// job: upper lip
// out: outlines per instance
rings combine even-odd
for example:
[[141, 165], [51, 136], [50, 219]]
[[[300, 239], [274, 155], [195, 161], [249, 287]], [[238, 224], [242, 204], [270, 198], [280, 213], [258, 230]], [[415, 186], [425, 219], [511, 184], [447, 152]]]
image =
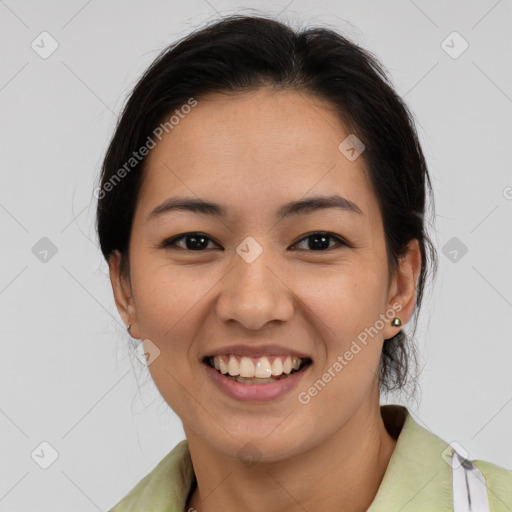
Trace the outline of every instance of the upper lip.
[[309, 355], [291, 348], [278, 345], [259, 345], [261, 346], [237, 344], [238, 345], [228, 345], [213, 349], [209, 353], [205, 354], [205, 357], [212, 357], [218, 355], [232, 354], [235, 355], [251, 357], [276, 356], [288, 356], [288, 355], [304, 359], [311, 359]]

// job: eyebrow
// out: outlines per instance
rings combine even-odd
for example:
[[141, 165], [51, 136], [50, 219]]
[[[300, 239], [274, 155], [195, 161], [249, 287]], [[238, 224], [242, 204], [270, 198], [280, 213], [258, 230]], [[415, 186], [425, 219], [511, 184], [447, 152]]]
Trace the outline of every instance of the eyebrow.
[[[331, 196], [320, 196], [291, 202], [284, 205], [278, 210], [276, 215], [278, 219], [325, 209], [335, 208], [352, 213], [363, 215], [361, 209], [353, 202], [347, 199], [337, 195]], [[196, 198], [178, 197], [170, 197], [153, 209], [147, 217], [147, 221], [152, 220], [166, 213], [173, 211], [186, 211], [204, 215], [226, 218], [228, 214], [227, 209], [221, 205]]]

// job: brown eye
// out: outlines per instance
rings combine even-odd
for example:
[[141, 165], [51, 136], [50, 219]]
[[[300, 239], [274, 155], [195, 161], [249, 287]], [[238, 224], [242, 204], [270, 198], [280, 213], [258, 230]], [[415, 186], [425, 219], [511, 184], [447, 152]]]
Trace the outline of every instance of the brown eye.
[[[188, 233], [182, 234], [167, 240], [163, 242], [162, 247], [167, 248], [176, 247], [192, 251], [201, 251], [208, 248], [208, 244], [210, 241], [214, 243], [211, 238], [201, 233], [197, 233]], [[182, 241], [184, 239], [184, 245], [179, 245], [178, 242]]]
[[333, 247], [330, 243], [330, 240], [334, 240], [335, 244], [339, 245], [350, 246], [344, 240], [337, 236], [331, 233], [325, 232], [317, 232], [310, 234], [300, 240], [296, 245], [302, 243], [303, 241], [307, 241], [306, 245], [305, 250], [318, 251], [324, 251]]

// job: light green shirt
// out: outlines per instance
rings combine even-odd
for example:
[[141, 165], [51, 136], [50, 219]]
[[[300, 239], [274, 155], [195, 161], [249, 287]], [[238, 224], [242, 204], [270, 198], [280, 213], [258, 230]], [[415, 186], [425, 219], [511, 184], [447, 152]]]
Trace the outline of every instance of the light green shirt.
[[[454, 449], [445, 442], [418, 424], [413, 418], [406, 407], [399, 405], [383, 405], [380, 409], [386, 429], [397, 441], [396, 445], [375, 498], [367, 512], [453, 512], [454, 506], [451, 459]], [[183, 440], [159, 462], [157, 466], [147, 475], [115, 506], [108, 512], [184, 512], [190, 488], [196, 483], [187, 442]], [[474, 460], [474, 465], [481, 471], [486, 483], [490, 512], [512, 512], [512, 471], [486, 461]]]

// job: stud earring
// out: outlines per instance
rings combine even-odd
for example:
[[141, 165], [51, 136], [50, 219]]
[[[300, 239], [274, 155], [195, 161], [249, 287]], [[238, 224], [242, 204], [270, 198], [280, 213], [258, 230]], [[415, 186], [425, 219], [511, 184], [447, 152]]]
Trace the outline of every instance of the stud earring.
[[392, 326], [400, 327], [402, 324], [402, 322], [400, 318], [399, 317], [395, 317], [391, 323]]
[[131, 335], [131, 331], [130, 331], [132, 324], [130, 324], [127, 326], [127, 330], [130, 335]]

